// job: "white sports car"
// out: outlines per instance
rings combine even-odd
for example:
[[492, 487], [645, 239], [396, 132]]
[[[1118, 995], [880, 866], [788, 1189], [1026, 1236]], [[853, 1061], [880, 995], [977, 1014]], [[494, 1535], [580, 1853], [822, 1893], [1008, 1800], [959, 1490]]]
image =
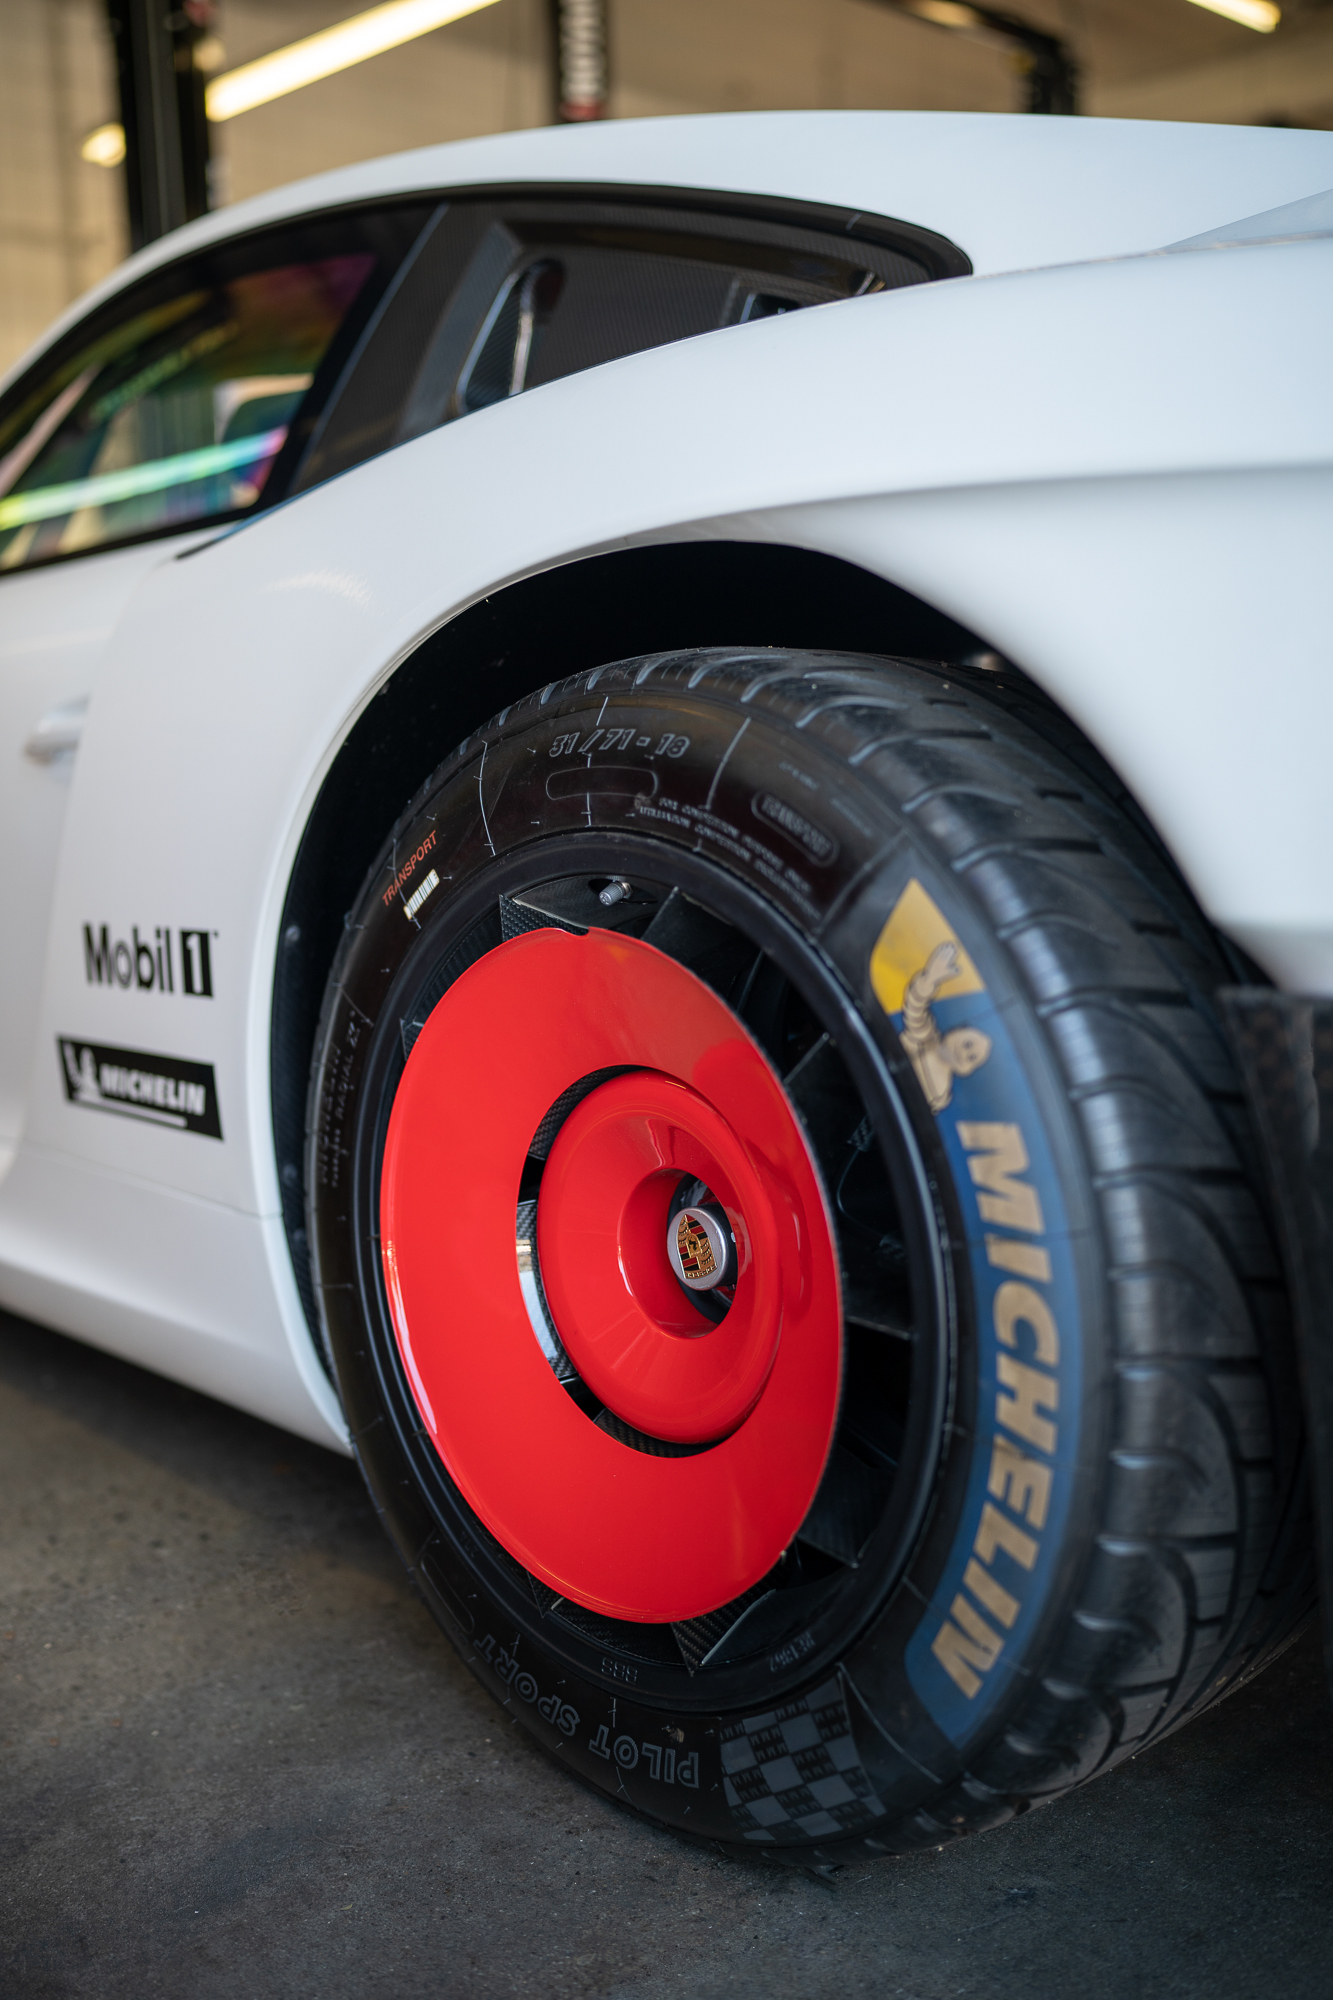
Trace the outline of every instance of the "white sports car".
[[1333, 1474], [1327, 1331], [1333, 1065], [1329, 620], [1333, 134], [1000, 117], [782, 114], [525, 133], [371, 162], [214, 215], [143, 251], [56, 326], [0, 393], [0, 1302], [356, 1456], [389, 1531], [438, 1621], [512, 1716], [569, 1767], [652, 1820], [807, 1864], [902, 1850], [1001, 1823], [1135, 1751], [1271, 1658], [1310, 1611], [1310, 1484]]

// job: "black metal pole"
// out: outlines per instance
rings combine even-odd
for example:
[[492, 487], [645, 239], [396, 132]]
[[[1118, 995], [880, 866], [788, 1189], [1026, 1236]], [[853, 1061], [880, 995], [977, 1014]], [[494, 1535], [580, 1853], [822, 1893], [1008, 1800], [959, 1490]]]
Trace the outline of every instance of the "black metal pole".
[[608, 82], [606, 0], [552, 0], [556, 82], [555, 97], [558, 122], [583, 122], [607, 116]]
[[1054, 35], [1035, 29], [1013, 16], [987, 8], [979, 8], [991, 30], [1010, 39], [1026, 80], [1026, 109], [1029, 113], [1052, 115], [1076, 115], [1078, 110], [1078, 78], [1076, 65], [1067, 44]]
[[215, 35], [217, 10], [211, 0], [187, 0], [167, 16], [171, 30], [186, 220], [193, 220], [211, 208], [209, 129], [205, 106], [206, 74], [197, 57], [200, 47]]
[[1075, 115], [1078, 110], [1078, 70], [1071, 51], [1062, 39], [1037, 28], [1007, 11], [963, 0], [899, 0], [881, 0], [894, 10], [943, 28], [1008, 44], [1025, 79], [1026, 112], [1049, 115]]
[[138, 249], [208, 209], [208, 134], [204, 103], [204, 79], [192, 60], [195, 47], [211, 26], [213, 8], [195, 1], [179, 8], [170, 8], [160, 0], [106, 0], [114, 51], [122, 124], [125, 136], [125, 172], [131, 246]]

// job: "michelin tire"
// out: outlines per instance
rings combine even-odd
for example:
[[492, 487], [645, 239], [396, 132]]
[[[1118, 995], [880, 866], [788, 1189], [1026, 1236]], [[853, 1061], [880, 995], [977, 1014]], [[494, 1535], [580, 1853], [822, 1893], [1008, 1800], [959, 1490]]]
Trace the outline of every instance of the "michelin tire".
[[[564, 1766], [651, 1820], [734, 1847], [818, 1865], [929, 1845], [1001, 1823], [1117, 1763], [1258, 1669], [1300, 1626], [1311, 1592], [1298, 1403], [1281, 1283], [1214, 995], [1231, 973], [1224, 948], [1094, 755], [1021, 684], [898, 660], [729, 649], [628, 661], [544, 688], [459, 747], [406, 809], [366, 882], [329, 981], [311, 1082], [307, 1170], [315, 1298], [358, 1459], [383, 1520], [429, 1607], [484, 1686]], [[664, 1225], [711, 1266], [707, 1299], [656, 1253]], [[606, 1344], [622, 1305], [652, 1366]]]

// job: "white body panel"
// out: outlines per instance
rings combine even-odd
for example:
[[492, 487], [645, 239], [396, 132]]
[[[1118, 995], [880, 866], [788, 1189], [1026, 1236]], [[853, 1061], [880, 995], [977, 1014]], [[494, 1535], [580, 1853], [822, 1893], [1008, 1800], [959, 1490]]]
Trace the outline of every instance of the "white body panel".
[[[105, 651], [74, 774], [45, 950], [36, 1057], [20, 1146], [0, 1190], [0, 1299], [329, 1442], [338, 1436], [337, 1410], [306, 1333], [282, 1238], [269, 1111], [269, 1014], [278, 925], [293, 856], [323, 775], [360, 708], [422, 636], [504, 582], [599, 549], [686, 537], [763, 540], [831, 551], [908, 588], [973, 627], [1041, 682], [1113, 760], [1165, 837], [1208, 911], [1286, 985], [1333, 993], [1329, 648], [1321, 584], [1333, 520], [1333, 411], [1324, 386], [1333, 240], [1104, 262], [926, 286], [732, 329], [588, 372], [417, 439], [179, 562], [160, 548]], [[1333, 136], [1177, 133], [1154, 150], [1125, 127], [869, 117], [715, 122], [731, 182], [674, 120], [578, 148], [545, 133], [423, 156], [439, 181], [553, 178], [604, 178], [751, 187], [886, 211], [951, 235], [975, 258], [1049, 259], [1148, 248], [1333, 184]], [[89, 1113], [66, 1102], [55, 1059], [59, 1033], [210, 1062], [217, 1070], [224, 1143]], [[89, 985], [83, 962], [83, 924], [207, 926], [216, 936], [212, 1000]], [[741, 133], [753, 127], [817, 132], [801, 160], [768, 158], [763, 179], [740, 178]], [[1013, 158], [1048, 205], [1023, 235]], [[1166, 169], [1209, 160], [1218, 200]], [[1082, 144], [1086, 173], [1077, 188], [1061, 170]], [[363, 193], [370, 168], [325, 184]], [[959, 225], [970, 181], [976, 234]], [[1091, 187], [1110, 172], [1101, 222]], [[938, 189], [910, 179], [924, 156]]]

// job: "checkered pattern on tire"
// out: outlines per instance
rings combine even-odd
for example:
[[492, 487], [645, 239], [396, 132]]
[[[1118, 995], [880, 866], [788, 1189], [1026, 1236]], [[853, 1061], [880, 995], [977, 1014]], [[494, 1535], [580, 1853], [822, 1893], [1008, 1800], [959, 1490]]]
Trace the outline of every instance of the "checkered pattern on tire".
[[837, 1679], [832, 1678], [805, 1697], [730, 1726], [724, 1731], [721, 1752], [726, 1797], [746, 1840], [756, 1842], [802, 1841], [844, 1837], [860, 1831], [886, 1812], [862, 1766], [852, 1734], [846, 1703]]

